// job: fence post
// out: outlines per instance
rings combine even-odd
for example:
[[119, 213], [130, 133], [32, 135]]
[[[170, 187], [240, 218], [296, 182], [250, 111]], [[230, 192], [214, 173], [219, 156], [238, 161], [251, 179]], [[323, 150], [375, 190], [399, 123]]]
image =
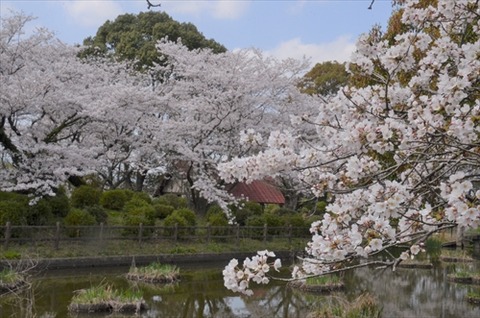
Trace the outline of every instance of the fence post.
[[238, 223], [236, 226], [236, 240], [237, 246], [239, 249], [240, 243], [240, 226]]
[[176, 245], [178, 238], [178, 225], [176, 222], [174, 225], [174, 241]]
[[138, 241], [140, 244], [142, 241], [143, 223], [140, 223], [139, 226]]
[[60, 230], [60, 222], [56, 222], [56, 227], [54, 243], [54, 249], [57, 250], [59, 249]]
[[100, 224], [100, 227], [99, 240], [101, 244], [103, 242], [104, 230], [104, 224], [102, 221]]
[[9, 242], [11, 235], [11, 223], [9, 222], [6, 223], [5, 234], [4, 249], [8, 249]]
[[263, 240], [265, 244], [267, 240], [267, 229], [268, 231], [267, 226], [267, 225], [265, 222], [263, 232]]
[[289, 245], [291, 245], [292, 239], [292, 226], [293, 225], [289, 224], [288, 229], [288, 239]]

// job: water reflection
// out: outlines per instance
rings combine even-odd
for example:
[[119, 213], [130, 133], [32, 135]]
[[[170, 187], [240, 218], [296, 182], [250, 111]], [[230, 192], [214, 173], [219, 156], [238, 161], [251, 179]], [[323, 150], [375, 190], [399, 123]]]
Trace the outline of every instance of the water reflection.
[[[287, 288], [283, 282], [274, 282], [270, 285], [256, 287], [254, 296], [246, 297], [231, 293], [223, 287], [221, 269], [225, 264], [219, 264], [206, 269], [181, 268], [182, 275], [180, 283], [167, 287], [160, 287], [144, 284], [135, 285], [142, 290], [149, 307], [148, 311], [142, 313], [141, 317], [215, 317], [228, 318], [261, 317], [304, 318], [313, 308], [329, 302], [329, 296], [322, 296], [306, 294]], [[452, 283], [447, 280], [447, 275], [462, 266], [470, 266], [470, 269], [480, 270], [478, 263], [467, 265], [446, 265], [438, 266], [433, 269], [400, 269], [395, 272], [388, 270], [360, 269], [346, 275], [346, 292], [334, 296], [353, 299], [363, 292], [368, 291], [374, 294], [383, 306], [383, 317], [441, 317], [445, 318], [464, 317], [480, 317], [480, 307], [468, 304], [464, 299], [467, 292], [476, 287]], [[34, 278], [34, 311], [39, 318], [46, 313], [55, 313], [57, 317], [106, 317], [106, 315], [81, 315], [69, 316], [67, 308], [74, 291], [104, 282], [108, 282], [119, 288], [126, 288], [132, 285], [122, 275], [129, 269], [124, 268], [94, 269], [44, 273]], [[25, 309], [20, 309], [18, 300], [28, 298], [21, 295], [0, 298], [0, 317], [25, 317]], [[128, 315], [112, 316], [107, 317], [129, 317]]]

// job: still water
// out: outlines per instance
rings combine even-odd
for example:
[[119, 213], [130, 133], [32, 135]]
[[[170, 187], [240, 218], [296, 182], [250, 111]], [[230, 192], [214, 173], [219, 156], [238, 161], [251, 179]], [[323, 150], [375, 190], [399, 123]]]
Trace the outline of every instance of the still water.
[[[219, 317], [223, 318], [236, 317], [261, 317], [304, 318], [312, 309], [328, 301], [331, 296], [306, 294], [287, 288], [283, 282], [275, 281], [271, 284], [254, 288], [255, 296], [246, 297], [231, 293], [224, 288], [221, 274], [224, 264], [202, 264], [201, 268], [190, 265], [180, 266], [182, 276], [180, 284], [164, 287], [158, 287], [147, 285], [137, 285], [142, 291], [149, 308], [139, 317]], [[400, 269], [395, 272], [388, 270], [360, 269], [345, 275], [346, 291], [333, 296], [352, 300], [366, 290], [371, 293], [383, 304], [383, 318], [398, 317], [472, 318], [480, 317], [480, 306], [469, 305], [464, 299], [467, 292], [480, 286], [471, 286], [452, 283], [447, 280], [447, 274], [460, 269], [480, 269], [480, 265], [478, 261], [468, 264], [443, 264], [431, 269]], [[43, 272], [33, 277], [33, 293], [4, 296], [0, 297], [0, 317], [13, 317], [24, 318], [33, 314], [25, 309], [26, 304], [32, 304], [34, 317], [80, 317], [135, 317], [126, 315], [68, 315], [67, 308], [74, 291], [104, 283], [112, 283], [115, 287], [124, 289], [132, 285], [123, 276], [129, 268], [119, 267], [117, 268], [94, 268]]]

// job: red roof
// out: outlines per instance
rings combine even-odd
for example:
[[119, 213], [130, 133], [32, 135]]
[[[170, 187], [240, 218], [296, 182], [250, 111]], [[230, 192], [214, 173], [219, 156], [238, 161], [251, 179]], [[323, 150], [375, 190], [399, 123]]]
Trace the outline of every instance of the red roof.
[[230, 188], [230, 193], [237, 198], [244, 198], [251, 201], [259, 203], [272, 204], [285, 204], [285, 199], [281, 191], [275, 186], [265, 181], [256, 180], [249, 183], [241, 182], [234, 185]]

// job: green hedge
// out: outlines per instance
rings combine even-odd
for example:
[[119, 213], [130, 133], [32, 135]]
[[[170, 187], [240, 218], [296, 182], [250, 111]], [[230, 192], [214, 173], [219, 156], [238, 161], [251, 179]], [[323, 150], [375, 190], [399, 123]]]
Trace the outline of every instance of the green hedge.
[[82, 208], [90, 206], [99, 205], [100, 203], [100, 199], [102, 192], [100, 189], [87, 185], [83, 185], [74, 189], [72, 192], [71, 199], [71, 203], [72, 207], [78, 208]]

